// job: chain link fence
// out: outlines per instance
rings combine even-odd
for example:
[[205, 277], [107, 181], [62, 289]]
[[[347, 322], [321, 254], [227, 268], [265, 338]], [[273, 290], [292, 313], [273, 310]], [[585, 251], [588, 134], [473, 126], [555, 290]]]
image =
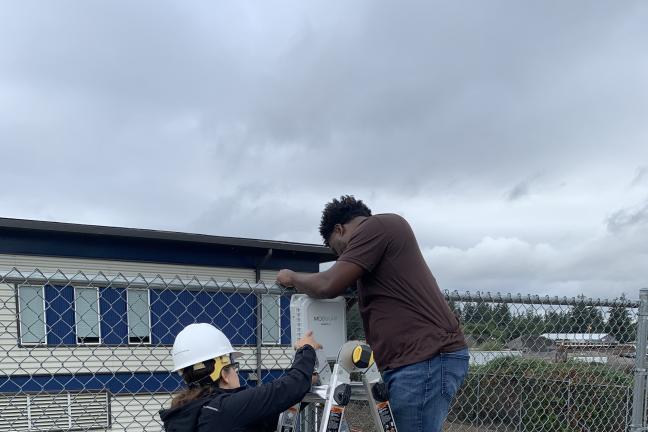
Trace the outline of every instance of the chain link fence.
[[[134, 276], [56, 272], [45, 274], [38, 270], [27, 273], [14, 270], [0, 274], [0, 431], [106, 430], [111, 431], [160, 431], [159, 409], [169, 407], [172, 396], [183, 388], [180, 376], [173, 374], [170, 352], [176, 333], [192, 322], [209, 322], [220, 328], [244, 354], [240, 361], [242, 384], [253, 386], [279, 377], [292, 362], [293, 352], [290, 337], [290, 292], [271, 283], [225, 282], [197, 277]], [[621, 298], [614, 300], [575, 299], [448, 293], [446, 297], [461, 320], [471, 352], [471, 368], [468, 376], [451, 409], [445, 430], [453, 431], [614, 431], [641, 430], [645, 417], [645, 405], [632, 392], [645, 392], [645, 372], [634, 369], [646, 356], [636, 357], [636, 337], [639, 320], [639, 302]], [[374, 431], [366, 402], [353, 400], [345, 415], [353, 431]], [[352, 294], [347, 300], [347, 338], [363, 339], [362, 324]], [[310, 408], [302, 430], [315, 430], [319, 410]], [[633, 403], [641, 402], [633, 417]]]
[[451, 410], [448, 430], [557, 431], [626, 431], [630, 428], [635, 357], [635, 341], [638, 304], [625, 298], [613, 300], [590, 299], [582, 297], [572, 299], [531, 296], [472, 295], [455, 293], [448, 296], [451, 306], [462, 319], [466, 336], [472, 352], [470, 373]]

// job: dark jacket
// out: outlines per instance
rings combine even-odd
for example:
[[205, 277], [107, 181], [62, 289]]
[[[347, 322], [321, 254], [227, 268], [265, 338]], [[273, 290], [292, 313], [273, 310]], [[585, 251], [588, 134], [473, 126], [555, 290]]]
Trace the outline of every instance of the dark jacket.
[[311, 377], [314, 370], [316, 355], [312, 347], [306, 345], [296, 352], [292, 367], [281, 377], [269, 383], [251, 388], [241, 387], [233, 390], [215, 389], [209, 396], [195, 400], [179, 407], [160, 411], [160, 416], [164, 424], [164, 432], [233, 432], [272, 431], [276, 430], [279, 414], [302, 400], [311, 387]]

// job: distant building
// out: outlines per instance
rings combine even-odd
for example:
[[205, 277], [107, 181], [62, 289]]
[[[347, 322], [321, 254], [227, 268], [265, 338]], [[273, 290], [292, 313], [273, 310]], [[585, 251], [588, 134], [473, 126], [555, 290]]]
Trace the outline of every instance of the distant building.
[[556, 343], [552, 340], [543, 336], [529, 335], [524, 335], [507, 342], [506, 347], [512, 350], [518, 350], [524, 352], [550, 352], [556, 350]]
[[560, 345], [585, 345], [589, 346], [610, 345], [616, 345], [618, 342], [615, 337], [607, 333], [546, 333], [541, 335], [541, 337], [548, 339]]
[[[603, 362], [599, 359], [595, 361], [591, 359], [600, 357], [598, 352], [609, 352], [610, 349], [617, 349], [619, 343], [614, 336], [606, 333], [547, 333], [540, 336], [552, 340], [556, 345], [556, 361], [561, 362], [566, 361], [570, 358], [579, 357], [578, 361], [593, 362]], [[605, 361], [608, 361], [606, 356]], [[585, 357], [582, 356], [587, 353]]]

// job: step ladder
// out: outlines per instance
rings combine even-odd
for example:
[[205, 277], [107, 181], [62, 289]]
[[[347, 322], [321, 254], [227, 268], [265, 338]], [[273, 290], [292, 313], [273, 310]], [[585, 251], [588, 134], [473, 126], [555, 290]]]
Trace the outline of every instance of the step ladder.
[[[318, 351], [315, 371], [318, 375], [319, 381], [306, 396], [303, 401], [282, 413], [279, 418], [277, 432], [311, 432], [300, 427], [300, 420], [306, 416], [306, 425], [312, 425], [312, 431], [319, 422], [319, 432], [348, 432], [349, 428], [345, 418], [345, 409], [351, 400], [366, 400], [376, 429], [380, 432], [397, 432], [391, 409], [389, 404], [386, 386], [383, 382], [373, 358], [373, 354], [369, 346], [359, 341], [348, 341], [340, 348], [337, 359], [332, 369], [322, 354]], [[351, 382], [351, 376], [352, 372], [359, 372], [362, 378], [361, 382]], [[320, 416], [318, 410], [313, 409], [314, 405], [324, 406]]]

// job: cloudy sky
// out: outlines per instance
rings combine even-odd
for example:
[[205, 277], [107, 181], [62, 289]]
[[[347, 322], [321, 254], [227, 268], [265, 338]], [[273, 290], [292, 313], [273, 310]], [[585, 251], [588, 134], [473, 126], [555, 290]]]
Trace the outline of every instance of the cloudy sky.
[[441, 288], [546, 294], [637, 297], [639, 288], [648, 284], [648, 1], [608, 2], [574, 1], [269, 2], [115, 1], [4, 2], [0, 8], [0, 148], [2, 152], [0, 216], [194, 232], [319, 243], [317, 228], [322, 205], [333, 197], [349, 193], [365, 200], [374, 212], [397, 212], [409, 219]]

